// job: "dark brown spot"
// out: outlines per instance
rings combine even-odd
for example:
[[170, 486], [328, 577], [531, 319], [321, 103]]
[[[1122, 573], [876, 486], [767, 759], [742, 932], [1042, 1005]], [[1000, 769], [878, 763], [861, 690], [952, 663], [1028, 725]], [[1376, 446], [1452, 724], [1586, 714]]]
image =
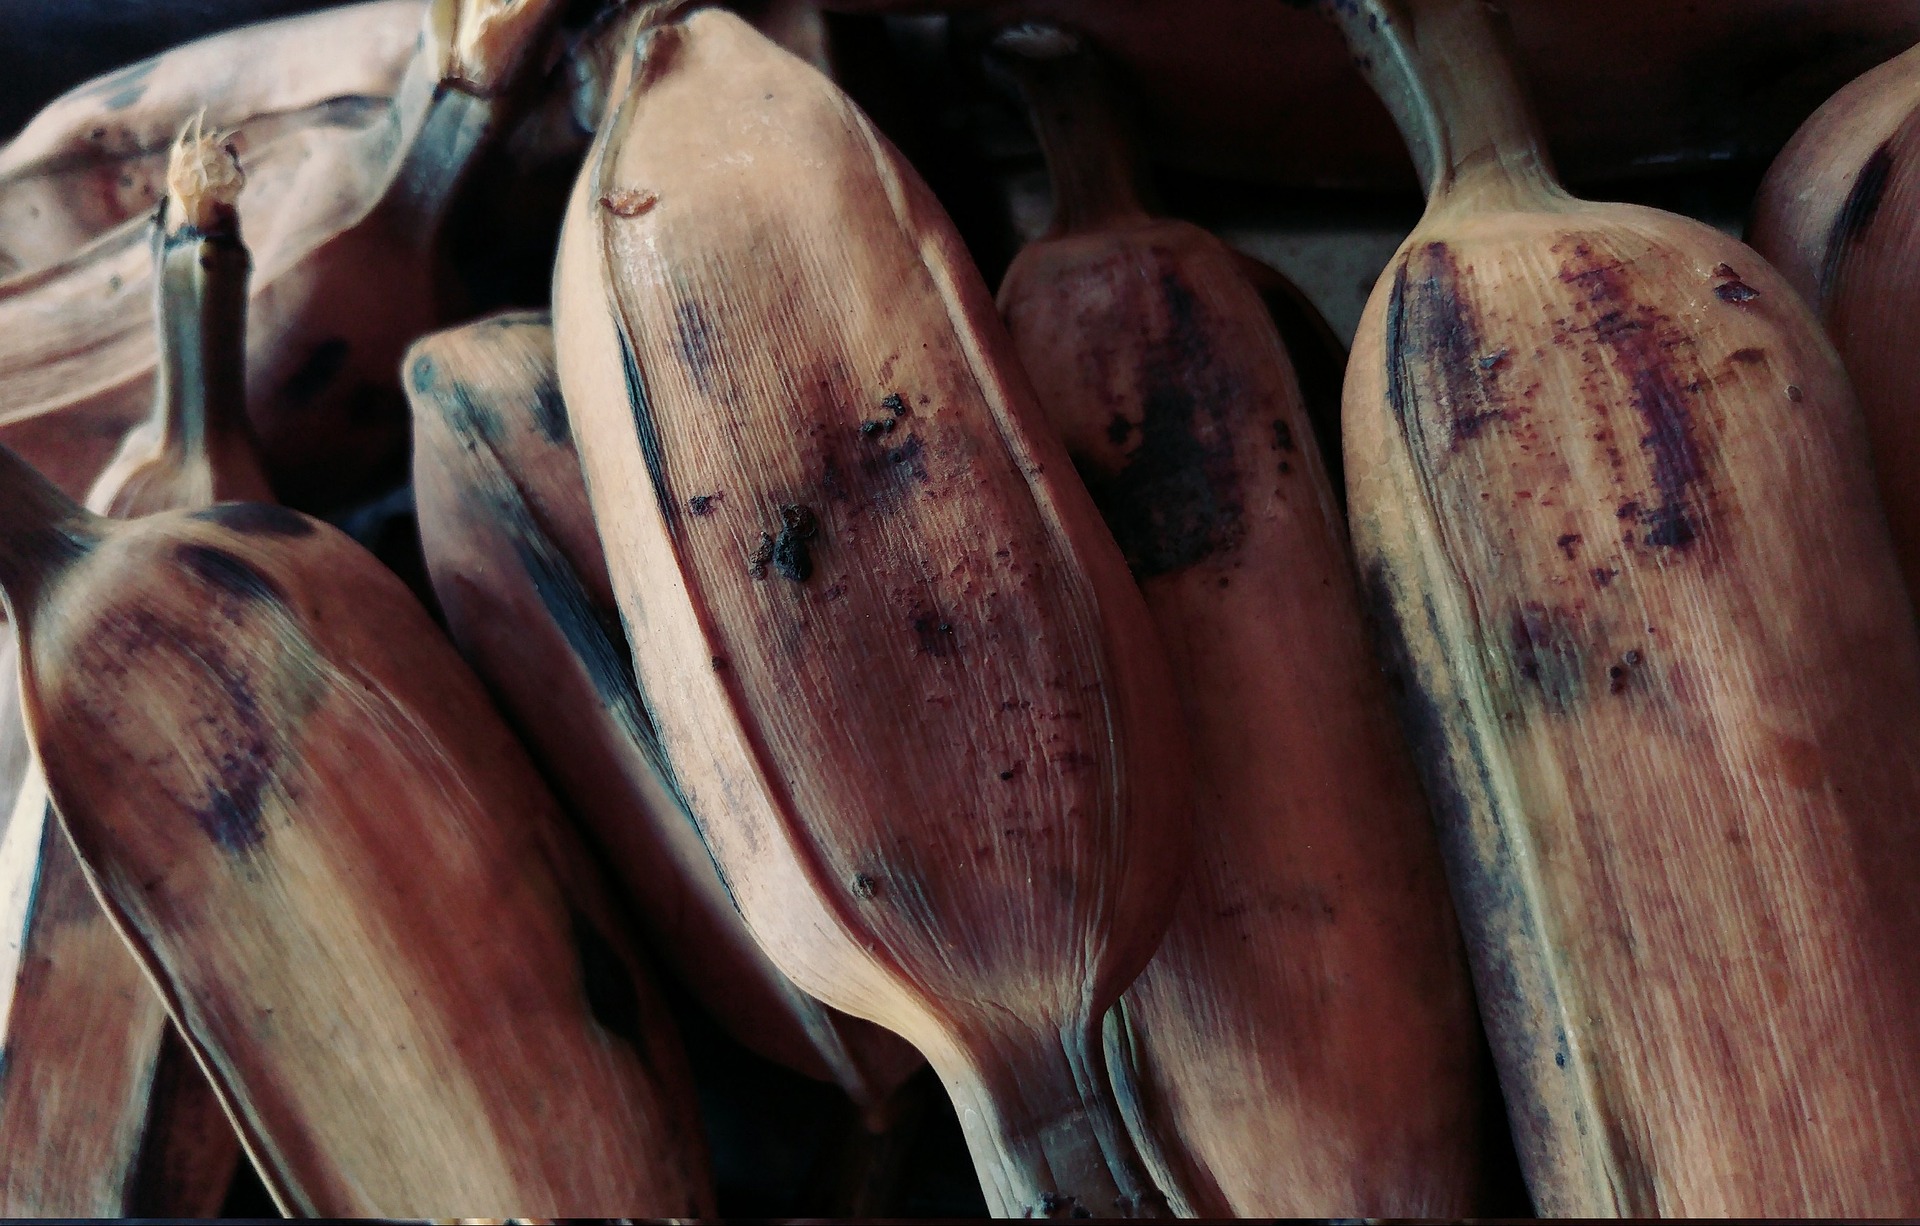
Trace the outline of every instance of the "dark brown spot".
[[558, 446], [569, 445], [572, 439], [567, 409], [555, 375], [549, 372], [543, 376], [534, 390], [533, 417], [536, 427], [547, 441]]
[[1723, 301], [1734, 304], [1743, 304], [1748, 303], [1760, 297], [1760, 292], [1742, 281], [1736, 280], [1714, 286], [1714, 293]]
[[185, 544], [174, 550], [177, 561], [204, 582], [226, 594], [247, 603], [284, 604], [285, 595], [274, 581], [247, 562], [231, 553], [213, 546], [200, 544]]
[[1514, 669], [1519, 676], [1536, 685], [1549, 711], [1563, 712], [1579, 697], [1581, 654], [1570, 619], [1563, 611], [1538, 602], [1529, 602], [1514, 610], [1508, 623]]
[[280, 538], [298, 538], [312, 535], [316, 530], [313, 522], [299, 513], [278, 505], [254, 503], [224, 503], [192, 513], [190, 518], [203, 522], [215, 523], [241, 535]]
[[941, 658], [949, 657], [954, 651], [955, 627], [936, 612], [923, 609], [916, 609], [909, 620], [916, 637], [919, 651], [923, 654]]
[[892, 418], [865, 421], [860, 424], [859, 431], [863, 438], [872, 438], [891, 433], [897, 425], [897, 420]]
[[[891, 416], [896, 419], [909, 415], [911, 411], [902, 395], [898, 392], [889, 394], [882, 399], [882, 407], [886, 409]], [[926, 398], [922, 397], [923, 404]]]
[[1872, 222], [1881, 204], [1893, 167], [1891, 140], [1879, 146], [1864, 164], [1845, 202], [1833, 221], [1827, 237], [1818, 288], [1821, 307], [1830, 301], [1850, 246], [1859, 239]]
[[722, 492], [711, 494], [694, 495], [688, 499], [688, 506], [691, 513], [697, 517], [704, 517], [713, 513], [717, 504], [724, 496]]
[[863, 901], [872, 900], [878, 892], [878, 885], [874, 878], [864, 873], [854, 875], [850, 883], [850, 890], [854, 897]]
[[1287, 422], [1276, 418], [1272, 424], [1275, 449], [1284, 452], [1295, 452], [1296, 446], [1292, 432]]
[[776, 542], [774, 536], [770, 533], [763, 532], [758, 543], [749, 555], [748, 562], [749, 575], [756, 580], [763, 580], [767, 577], [774, 555]]
[[1574, 560], [1575, 552], [1574, 547], [1582, 541], [1582, 535], [1569, 533], [1557, 538], [1556, 544], [1568, 561]]
[[1748, 347], [1737, 350], [1730, 355], [1730, 361], [1741, 364], [1758, 364], [1765, 361], [1766, 353], [1762, 348]]
[[639, 216], [651, 211], [659, 201], [658, 195], [652, 191], [630, 188], [616, 190], [602, 195], [599, 202], [602, 207], [617, 216], [628, 218]]
[[1804, 392], [1798, 385], [1789, 384], [1784, 391], [1788, 400], [1793, 403], [1801, 403], [1804, 399]]
[[1614, 569], [1601, 567], [1595, 568], [1590, 572], [1592, 578], [1596, 585], [1603, 588], [1610, 585], [1611, 581], [1617, 576], [1618, 571]]

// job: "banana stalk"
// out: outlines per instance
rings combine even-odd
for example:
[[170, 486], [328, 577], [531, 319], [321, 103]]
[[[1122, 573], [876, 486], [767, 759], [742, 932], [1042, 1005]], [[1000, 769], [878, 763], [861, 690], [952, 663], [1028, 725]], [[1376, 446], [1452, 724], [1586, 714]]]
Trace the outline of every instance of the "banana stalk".
[[1873, 69], [1833, 97], [1804, 124], [1770, 167], [1754, 206], [1750, 241], [1813, 307], [1840, 353], [1863, 410], [1878, 483], [1909, 592], [1920, 593], [1920, 489], [1910, 477], [1920, 463], [1920, 435], [1911, 413], [1920, 382], [1913, 358], [1920, 343], [1910, 271], [1911, 253], [1920, 242], [1920, 180], [1915, 171], [1920, 140], [1920, 47]]
[[481, 1210], [506, 1216], [695, 1215], [711, 1211], [711, 1192], [679, 1042], [544, 785], [474, 679], [399, 581], [341, 533], [288, 510], [244, 502], [115, 522], [84, 512], [12, 454], [0, 449], [0, 586], [21, 639], [22, 700], [51, 796], [94, 890], [158, 987], [281, 1208], [299, 1214], [420, 1217]]
[[[448, 310], [435, 259], [442, 222], [469, 170], [514, 104], [526, 67], [558, 16], [559, 0], [430, 0], [419, 45], [379, 122], [316, 149], [296, 143], [283, 168], [256, 164], [245, 208], [255, 260], [248, 367], [248, 405], [274, 488], [289, 504], [328, 507], [396, 478], [403, 468], [408, 421], [396, 373], [406, 343], [438, 324]], [[142, 299], [152, 271], [139, 234], [122, 226], [57, 264], [0, 285], [0, 376], [15, 393], [0, 420], [0, 436], [69, 490], [86, 488], [134, 418], [131, 405], [144, 399], [155, 366], [149, 319], [128, 301]]]
[[1404, 712], [1433, 800], [1523, 1164], [1537, 1207], [1546, 1214], [1910, 1215], [1920, 1208], [1920, 973], [1909, 953], [1920, 940], [1920, 844], [1909, 816], [1920, 799], [1920, 647], [1872, 481], [1858, 410], [1837, 356], [1792, 288], [1754, 252], [1707, 227], [1651, 209], [1577, 201], [1558, 184], [1482, 0], [1362, 0], [1328, 5], [1397, 120], [1428, 190], [1429, 208], [1376, 287], [1353, 347], [1344, 405], [1353, 530], [1363, 573], [1404, 690]]
[[[7, 919], [23, 950], [1, 1039], [7, 1059], [0, 1071], [0, 1153], [9, 1174], [0, 1183], [0, 1212], [8, 1216], [122, 1216], [207, 1217], [217, 1213], [239, 1156], [239, 1144], [211, 1089], [167, 1019], [164, 1004], [97, 903], [47, 803], [37, 769], [24, 787], [6, 836], [15, 855], [5, 861], [10, 893], [25, 903]], [[169, 162], [167, 195], [153, 227], [160, 365], [153, 416], [132, 432], [88, 498], [96, 513], [127, 517], [233, 499], [270, 497], [250, 436], [244, 401], [248, 256], [235, 209], [243, 178], [226, 138], [201, 136], [196, 127], [180, 135]]]
[[982, 282], [928, 190], [832, 83], [728, 13], [706, 10], [654, 31], [642, 42], [570, 205], [556, 277], [555, 328], [561, 382], [641, 686], [675, 781], [744, 917], [770, 959], [808, 993], [901, 1033], [931, 1060], [954, 1100], [991, 1208], [1000, 1215], [1131, 1215], [1161, 1210], [1108, 1088], [1097, 1023], [1158, 942], [1183, 876], [1187, 762], [1164, 657], [1118, 553], [1035, 404]]
[[1234, 253], [1203, 229], [1147, 214], [1135, 188], [1137, 165], [1096, 54], [1063, 30], [1029, 26], [1003, 32], [996, 47], [1023, 87], [1054, 183], [1055, 224], [1016, 257], [998, 296], [1011, 333], [1050, 417], [1127, 557], [1171, 654], [1195, 757], [1196, 863], [1166, 940], [1109, 1019], [1108, 1064], [1118, 1082], [1138, 1068], [1120, 1096], [1132, 1130], [1184, 1214], [1209, 1217], [1460, 1216], [1476, 1208], [1481, 1047], [1466, 967], [1426, 806], [1365, 635], [1341, 518], [1287, 350]]
[[550, 323], [543, 313], [504, 315], [425, 338], [410, 349], [406, 367], [415, 420], [414, 471], [422, 542], [435, 591], [455, 642], [492, 689], [555, 785], [607, 853], [628, 905], [644, 920], [651, 942], [712, 1016], [746, 1047], [795, 1070], [842, 1085], [875, 1131], [883, 1130], [891, 1097], [922, 1064], [916, 1052], [881, 1028], [834, 1012], [799, 990], [765, 958], [744, 924], [672, 782], [633, 669], [557, 382]]

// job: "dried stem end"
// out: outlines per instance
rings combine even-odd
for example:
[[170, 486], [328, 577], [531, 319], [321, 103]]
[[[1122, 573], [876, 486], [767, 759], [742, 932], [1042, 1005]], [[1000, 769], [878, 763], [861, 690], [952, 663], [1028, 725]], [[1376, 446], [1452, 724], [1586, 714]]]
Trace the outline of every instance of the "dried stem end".
[[530, 52], [538, 47], [564, 7], [560, 0], [433, 0], [425, 22], [426, 52], [439, 66], [441, 81], [482, 97], [493, 97], [504, 91], [516, 78], [520, 66]]
[[204, 235], [237, 235], [239, 226], [237, 200], [246, 180], [229, 133], [204, 134], [200, 115], [181, 130], [172, 150], [167, 171], [167, 211], [169, 235], [189, 230]]

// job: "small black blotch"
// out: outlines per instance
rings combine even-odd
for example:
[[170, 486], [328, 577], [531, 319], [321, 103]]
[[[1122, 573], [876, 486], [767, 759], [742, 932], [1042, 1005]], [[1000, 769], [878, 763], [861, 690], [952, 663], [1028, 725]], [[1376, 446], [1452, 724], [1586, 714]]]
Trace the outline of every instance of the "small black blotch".
[[176, 549], [176, 559], [209, 585], [241, 600], [268, 603], [284, 602], [284, 594], [274, 581], [239, 557], [213, 546], [189, 543]]
[[319, 396], [345, 367], [350, 353], [350, 345], [345, 339], [335, 337], [325, 340], [316, 345], [289, 377], [283, 388], [283, 396], [296, 407], [304, 406]]
[[1011, 781], [1025, 772], [1025, 762], [1017, 762], [1010, 768], [999, 773], [998, 778], [1002, 781]]
[[1758, 364], [1765, 360], [1766, 354], [1764, 350], [1756, 347], [1748, 347], [1737, 350], [1730, 355], [1730, 360], [1737, 363], [1746, 364]]
[[[882, 399], [882, 405], [895, 419], [907, 416], [911, 412], [904, 397], [898, 393], [890, 393]], [[926, 403], [926, 398], [922, 397], [922, 403]]]
[[593, 1019], [606, 1030], [637, 1048], [643, 1046], [640, 1000], [629, 971], [616, 950], [590, 919], [576, 911], [572, 915], [574, 939], [584, 991]]
[[697, 517], [704, 517], [709, 515], [714, 511], [716, 503], [722, 500], [723, 492], [716, 493], [691, 496], [688, 501], [688, 506], [691, 513]]
[[270, 775], [261, 746], [249, 747], [257, 752], [223, 754], [218, 766], [218, 778], [208, 781], [209, 800], [192, 812], [197, 824], [220, 847], [229, 852], [242, 852], [258, 846], [264, 841], [265, 832], [262, 818]]
[[1278, 450], [1285, 452], [1293, 452], [1296, 447], [1294, 437], [1287, 422], [1283, 420], [1276, 419], [1272, 424], [1274, 437], [1274, 447]]
[[878, 885], [874, 878], [866, 874], [862, 873], [854, 875], [850, 884], [850, 890], [856, 898], [864, 901], [873, 899], [878, 891]]
[[803, 583], [811, 577], [813, 569], [809, 543], [818, 536], [818, 520], [811, 508], [791, 503], [780, 508], [782, 526], [778, 536], [773, 539], [769, 561], [777, 573], [790, 581]]
[[725, 657], [719, 656], [711, 657], [711, 667], [716, 671], [724, 671], [728, 668], [728, 663]]
[[1558, 538], [1556, 544], [1568, 561], [1574, 560], [1575, 548], [1583, 539], [1581, 535], [1576, 533], [1569, 533]]
[[1790, 402], [1799, 403], [1804, 400], [1804, 394], [1801, 388], [1797, 385], [1789, 384], [1785, 390], [1787, 398]]
[[1623, 665], [1615, 665], [1608, 668], [1609, 686], [1610, 693], [1617, 694], [1624, 692], [1627, 687], [1628, 669]]
[[1609, 585], [1618, 572], [1612, 568], [1593, 568], [1591, 575], [1597, 586], [1604, 587]]
[[916, 479], [925, 482], [928, 478], [928, 472], [923, 462], [924, 446], [918, 435], [909, 435], [904, 442], [886, 452], [886, 460], [893, 465], [906, 467]]
[[1736, 280], [1715, 286], [1714, 293], [1723, 301], [1734, 304], [1745, 304], [1760, 297], [1759, 291], [1741, 281]]
[[1567, 1063], [1567, 1056], [1565, 1052], [1556, 1052], [1554, 1058], [1556, 1066], [1560, 1068], [1565, 1068]]
[[1116, 413], [1111, 418], [1106, 429], [1106, 436], [1111, 443], [1116, 446], [1123, 446], [1136, 428], [1134, 424], [1122, 414]]
[[279, 505], [256, 503], [224, 503], [192, 513], [190, 519], [217, 524], [241, 535], [283, 538], [298, 538], [311, 535], [316, 531], [313, 522], [299, 513]]
[[1480, 356], [1477, 360], [1477, 364], [1482, 371], [1493, 371], [1504, 365], [1510, 354], [1510, 349], [1502, 348], [1496, 352]]
[[897, 424], [897, 419], [889, 418], [888, 419], [870, 420], [861, 423], [859, 431], [863, 438], [872, 438], [891, 433]]
[[1648, 519], [1651, 529], [1645, 538], [1645, 543], [1651, 546], [1670, 548], [1684, 548], [1696, 539], [1696, 530], [1683, 509], [1677, 506], [1664, 506], [1651, 514]]

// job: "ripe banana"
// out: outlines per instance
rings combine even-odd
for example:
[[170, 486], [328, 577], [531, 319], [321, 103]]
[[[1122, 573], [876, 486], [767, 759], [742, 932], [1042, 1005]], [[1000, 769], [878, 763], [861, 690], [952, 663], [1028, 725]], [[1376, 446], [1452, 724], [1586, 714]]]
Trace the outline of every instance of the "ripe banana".
[[1196, 1217], [1457, 1216], [1473, 1211], [1479, 1166], [1480, 1040], [1468, 975], [1427, 810], [1365, 634], [1342, 525], [1288, 353], [1234, 252], [1197, 226], [1149, 217], [1136, 196], [1133, 153], [1092, 52], [1061, 29], [1027, 26], [1004, 32], [996, 47], [1023, 85], [1056, 191], [1053, 229], [1019, 253], [1000, 289], [1000, 308], [1047, 412], [1125, 553], [1170, 651], [1195, 756], [1195, 868], [1166, 940], [1110, 1018], [1108, 1061], [1116, 1076], [1137, 1063], [1140, 1086], [1120, 1097], [1136, 1136]]
[[930, 192], [833, 84], [729, 14], [709, 9], [653, 31], [641, 44], [569, 208], [556, 275], [555, 328], [561, 382], [633, 656], [674, 779], [742, 913], [771, 960], [811, 994], [908, 1037], [944, 1077], [994, 1212], [1051, 1216], [1153, 1213], [1162, 1200], [1142, 1171], [1107, 1085], [1096, 1024], [1157, 943], [1183, 877], [1187, 762], [1167, 665], [1123, 562], [1043, 420], [978, 275]]
[[1911, 274], [1912, 253], [1920, 242], [1920, 158], [1920, 47], [1875, 68], [1834, 96], [1805, 123], [1769, 169], [1755, 205], [1750, 241], [1813, 307], [1840, 353], [1864, 414], [1878, 483], [1910, 594], [1920, 592], [1920, 490], [1912, 478], [1920, 459], [1920, 431], [1911, 410], [1920, 388], [1913, 361], [1920, 344]]
[[695, 1215], [712, 1209], [703, 1154], [679, 1043], [536, 772], [467, 670], [400, 582], [341, 533], [288, 510], [243, 502], [114, 522], [85, 513], [10, 452], [0, 454], [0, 583], [22, 640], [22, 698], [52, 798], [96, 892], [162, 991], [281, 1206], [304, 1215]]
[[[239, 1144], [211, 1089], [167, 1019], [165, 1006], [87, 888], [82, 872], [50, 812], [37, 769], [22, 793], [7, 889], [28, 900], [7, 931], [24, 934], [19, 979], [7, 983], [15, 1002], [0, 1038], [8, 1059], [0, 1074], [0, 1213], [9, 1216], [125, 1216], [206, 1217], [217, 1213], [239, 1157]], [[126, 518], [228, 499], [270, 496], [249, 433], [244, 396], [248, 253], [241, 239], [235, 205], [243, 179], [226, 138], [201, 136], [196, 125], [176, 142], [168, 166], [168, 193], [153, 227], [160, 365], [153, 416], [132, 432], [88, 498], [95, 512]]]
[[1920, 1207], [1920, 973], [1909, 952], [1920, 942], [1920, 845], [1910, 815], [1920, 803], [1920, 649], [1873, 485], [1856, 405], [1837, 356], [1792, 288], [1753, 251], [1703, 225], [1645, 208], [1580, 202], [1556, 183], [1483, 0], [1359, 0], [1330, 6], [1396, 117], [1429, 189], [1429, 208], [1376, 287], [1355, 341], [1346, 392], [1347, 458], [1356, 550], [1405, 687], [1405, 712], [1434, 805], [1534, 1203], [1545, 1214], [1912, 1215]]
[[122, 223], [150, 214], [163, 196], [169, 147], [180, 128], [198, 112], [209, 130], [229, 132], [250, 166], [257, 149], [314, 127], [363, 126], [383, 111], [417, 43], [425, 6], [422, 0], [376, 0], [297, 17], [251, 25], [185, 44], [77, 87], [42, 109], [0, 152], [0, 277], [15, 277], [58, 262]]
[[[402, 469], [408, 428], [397, 368], [407, 342], [440, 322], [446, 311], [435, 259], [442, 219], [477, 154], [492, 136], [530, 58], [558, 16], [559, 0], [430, 0], [419, 45], [378, 123], [352, 129], [344, 140], [296, 141], [280, 166], [248, 164], [251, 187], [242, 203], [255, 259], [248, 370], [248, 404], [274, 489], [288, 503], [322, 509], [391, 481]], [[151, 274], [141, 235], [123, 225], [57, 264], [0, 284], [0, 377], [14, 393], [0, 420], [0, 440], [14, 446], [69, 491], [85, 488], [136, 416], [153, 370], [150, 317], [141, 309]]]
[[651, 943], [716, 1020], [748, 1048], [810, 1076], [835, 1080], [879, 1124], [891, 1095], [922, 1064], [916, 1052], [885, 1030], [834, 1012], [799, 990], [766, 959], [742, 921], [692, 820], [674, 789], [633, 670], [557, 383], [550, 323], [542, 313], [504, 315], [425, 338], [410, 349], [405, 368], [415, 419], [414, 471], [421, 537], [434, 588], [455, 642], [494, 692], [571, 808], [609, 854], [627, 903], [646, 924]]

